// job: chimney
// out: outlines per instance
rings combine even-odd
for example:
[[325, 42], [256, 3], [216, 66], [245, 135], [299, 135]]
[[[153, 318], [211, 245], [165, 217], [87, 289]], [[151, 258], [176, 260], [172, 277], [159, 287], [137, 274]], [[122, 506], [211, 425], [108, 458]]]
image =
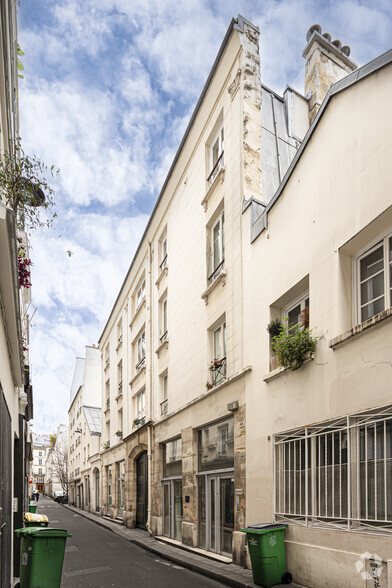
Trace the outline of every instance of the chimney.
[[307, 44], [303, 52], [303, 56], [306, 60], [305, 71], [305, 95], [309, 102], [309, 124], [312, 123], [331, 85], [344, 77], [356, 69], [357, 65], [349, 58], [350, 52], [350, 46], [343, 46], [340, 40], [331, 41], [331, 35], [328, 33], [322, 33], [320, 25], [314, 24], [308, 31], [306, 37]]

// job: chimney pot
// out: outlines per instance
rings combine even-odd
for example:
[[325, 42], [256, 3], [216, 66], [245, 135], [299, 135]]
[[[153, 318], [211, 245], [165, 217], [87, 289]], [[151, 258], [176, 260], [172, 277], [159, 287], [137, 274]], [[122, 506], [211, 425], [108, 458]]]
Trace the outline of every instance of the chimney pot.
[[306, 40], [308, 43], [313, 33], [316, 31], [320, 34], [322, 33], [322, 30], [320, 25], [316, 24], [313, 24], [309, 29], [306, 36]]
[[337, 40], [332, 41], [332, 43], [337, 49], [341, 50], [342, 45], [341, 41], [337, 39]]
[[325, 34], [324, 32], [322, 36], [329, 42], [331, 42], [331, 36], [327, 31]]
[[346, 45], [341, 48], [342, 53], [344, 53], [348, 58], [349, 56], [351, 52], [351, 51], [350, 47]]

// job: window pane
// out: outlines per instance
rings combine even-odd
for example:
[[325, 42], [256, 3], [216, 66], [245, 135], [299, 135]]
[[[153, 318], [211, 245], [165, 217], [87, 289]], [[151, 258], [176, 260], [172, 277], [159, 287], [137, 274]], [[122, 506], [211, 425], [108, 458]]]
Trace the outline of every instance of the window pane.
[[199, 446], [198, 450], [199, 456], [199, 471], [213, 470], [217, 469], [230, 468], [234, 467], [234, 421], [231, 419], [226, 421], [199, 431]]
[[301, 307], [302, 306], [298, 305], [297, 306], [290, 311], [289, 311], [288, 315], [288, 319], [289, 327], [296, 326], [299, 322], [299, 316], [301, 311]]
[[374, 277], [366, 281], [361, 284], [361, 305], [365, 304], [370, 301], [380, 297], [384, 294], [384, 272], [381, 272]]
[[383, 311], [384, 309], [384, 298], [381, 298], [361, 308], [361, 320], [362, 322], [370, 318]]
[[212, 169], [215, 165], [219, 157], [219, 137], [218, 137], [215, 142], [212, 148]]
[[214, 358], [220, 358], [222, 357], [221, 352], [221, 327], [214, 332]]
[[372, 276], [383, 269], [383, 244], [380, 247], [371, 253], [360, 261], [360, 276], [361, 282], [366, 279]]
[[176, 440], [169, 442], [164, 445], [164, 452], [163, 450], [164, 462], [163, 466], [164, 472], [164, 477], [178, 476], [182, 475], [182, 448], [181, 439], [176, 439]]
[[214, 269], [220, 264], [221, 260], [221, 244], [220, 239], [221, 233], [220, 220], [215, 226], [213, 230], [213, 246], [214, 266], [213, 270]]

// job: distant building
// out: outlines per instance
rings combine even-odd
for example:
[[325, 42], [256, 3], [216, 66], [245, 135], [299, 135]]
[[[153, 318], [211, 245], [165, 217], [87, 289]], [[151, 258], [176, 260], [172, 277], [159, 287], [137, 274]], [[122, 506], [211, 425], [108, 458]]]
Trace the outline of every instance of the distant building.
[[69, 467], [69, 503], [88, 511], [99, 511], [100, 505], [100, 462], [101, 440], [101, 391], [100, 352], [98, 348], [86, 346], [86, 358], [77, 358], [70, 396], [71, 403], [69, 411]]
[[45, 484], [46, 466], [47, 452], [50, 447], [50, 440], [49, 435], [32, 433], [32, 454], [33, 458], [31, 470], [32, 478], [32, 484], [29, 486], [30, 496], [34, 490], [38, 490], [40, 494], [45, 493]]
[[66, 424], [62, 424], [57, 427], [55, 435], [50, 438], [55, 440], [47, 449], [46, 453], [45, 472], [45, 493], [53, 498], [55, 491], [67, 491], [68, 473], [68, 428]]

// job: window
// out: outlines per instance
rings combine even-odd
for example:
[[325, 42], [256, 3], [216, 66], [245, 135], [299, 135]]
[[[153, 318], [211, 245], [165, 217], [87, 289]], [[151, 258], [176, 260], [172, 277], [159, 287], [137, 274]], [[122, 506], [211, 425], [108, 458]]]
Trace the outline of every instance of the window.
[[39, 468], [38, 472], [41, 476], [43, 472], [42, 473], [42, 468]]
[[118, 395], [119, 397], [122, 393], [123, 383], [123, 370], [122, 359], [118, 364], [117, 368], [117, 372], [118, 390]]
[[105, 383], [105, 401], [104, 410], [106, 410], [110, 408], [110, 379], [108, 379]]
[[123, 338], [123, 334], [122, 319], [118, 322], [117, 327], [117, 338], [118, 344], [119, 346], [122, 342]]
[[356, 259], [357, 291], [357, 298], [358, 302], [357, 311], [357, 323], [363, 322], [388, 308], [392, 306], [392, 235], [388, 234], [374, 246]]
[[162, 400], [163, 399], [160, 406], [161, 406], [161, 415], [165, 415], [168, 414], [168, 377], [166, 373], [165, 375], [161, 376]]
[[329, 525], [344, 526], [349, 529], [358, 529], [362, 528], [392, 532], [392, 495], [388, 490], [392, 482], [392, 418], [391, 407], [387, 407], [305, 427], [275, 436], [275, 498], [277, 518], [294, 519], [300, 520], [312, 525]]
[[105, 349], [105, 370], [110, 364], [110, 348], [108, 344]]
[[216, 279], [221, 271], [224, 267], [224, 213], [222, 212], [212, 228], [209, 237], [210, 242], [208, 244], [208, 280], [211, 284]]
[[123, 409], [119, 409], [121, 410], [118, 410], [118, 420], [117, 424], [118, 428], [118, 431], [123, 432]]
[[308, 328], [309, 326], [309, 294], [310, 293], [306, 292], [292, 302], [283, 309], [283, 317], [288, 321], [289, 332], [294, 332], [296, 325], [302, 325]]
[[144, 390], [137, 394], [136, 399], [136, 418], [140, 420], [144, 418], [146, 414], [145, 399], [145, 390]]
[[166, 478], [174, 476], [182, 476], [182, 446], [181, 437], [172, 441], [168, 442], [163, 445], [163, 477]]
[[162, 271], [167, 265], [167, 235], [165, 235], [164, 237], [163, 235], [160, 245], [160, 261], [161, 259], [160, 266], [160, 270]]
[[42, 456], [42, 451], [39, 451], [39, 456]]
[[226, 374], [226, 323], [222, 323], [213, 333], [213, 362], [210, 368], [211, 373], [212, 377], [212, 383], [213, 385], [217, 384], [225, 378]]
[[39, 459], [39, 465], [42, 465], [42, 459]]
[[146, 287], [145, 280], [143, 280], [140, 286], [137, 291], [136, 296], [136, 310], [138, 309], [145, 298], [146, 291]]
[[141, 335], [139, 337], [137, 341], [137, 362], [136, 369], [138, 370], [142, 368], [145, 363], [145, 331], [143, 331]]
[[214, 180], [217, 175], [219, 170], [224, 164], [224, 130], [223, 126], [221, 126], [212, 140], [209, 153], [210, 161], [210, 172], [207, 180], [210, 186], [214, 181]]
[[162, 334], [160, 338], [161, 343], [163, 343], [168, 338], [167, 317], [167, 298], [165, 298], [161, 303], [161, 330]]
[[199, 461], [198, 468], [199, 472], [209, 470], [226, 469], [234, 467], [234, 419], [230, 419], [205, 428], [199, 431], [198, 436], [198, 457]]

